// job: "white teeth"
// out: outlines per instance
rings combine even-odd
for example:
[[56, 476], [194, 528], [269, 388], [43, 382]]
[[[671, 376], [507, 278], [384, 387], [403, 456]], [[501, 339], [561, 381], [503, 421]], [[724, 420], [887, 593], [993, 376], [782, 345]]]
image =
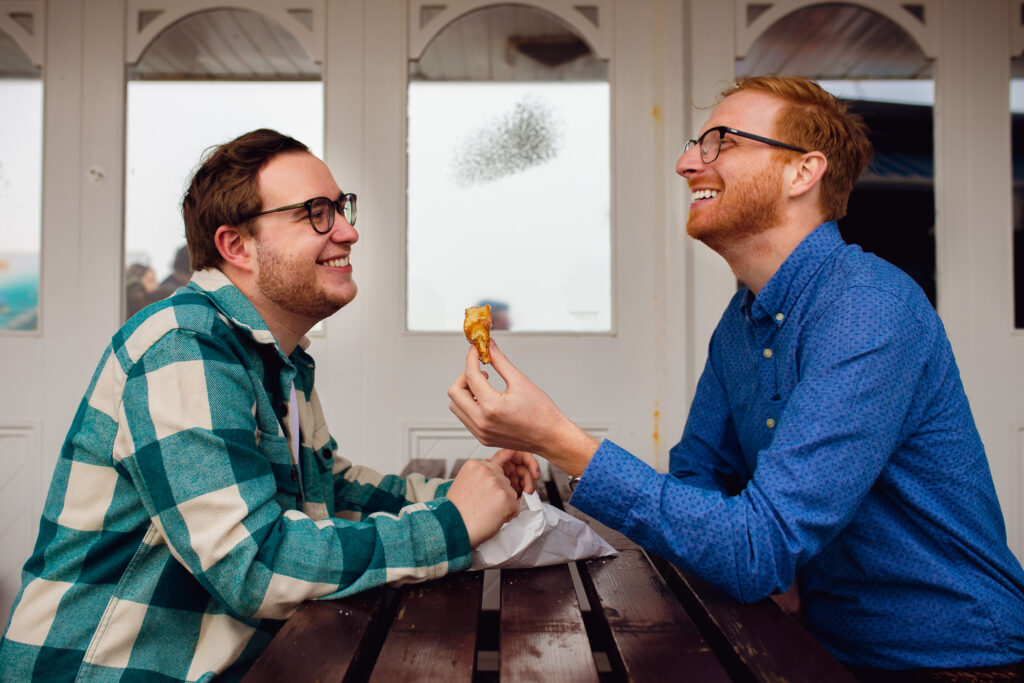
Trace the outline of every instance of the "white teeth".
[[717, 190], [705, 189], [702, 190], [696, 190], [692, 192], [693, 199], [697, 200], [708, 199], [715, 197], [720, 193]]
[[325, 265], [332, 267], [346, 267], [349, 263], [349, 257], [342, 257], [329, 260], [322, 262]]

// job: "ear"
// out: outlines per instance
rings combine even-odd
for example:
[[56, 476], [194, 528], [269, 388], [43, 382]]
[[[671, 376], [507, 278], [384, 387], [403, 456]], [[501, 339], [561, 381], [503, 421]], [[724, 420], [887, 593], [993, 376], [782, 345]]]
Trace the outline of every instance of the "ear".
[[799, 197], [819, 186], [821, 180], [827, 168], [828, 163], [826, 158], [820, 151], [813, 151], [803, 155], [797, 164], [789, 186], [789, 198]]
[[214, 237], [214, 242], [224, 262], [235, 268], [244, 271], [252, 271], [255, 265], [255, 255], [253, 247], [253, 238], [242, 235], [235, 226], [225, 224], [218, 227]]

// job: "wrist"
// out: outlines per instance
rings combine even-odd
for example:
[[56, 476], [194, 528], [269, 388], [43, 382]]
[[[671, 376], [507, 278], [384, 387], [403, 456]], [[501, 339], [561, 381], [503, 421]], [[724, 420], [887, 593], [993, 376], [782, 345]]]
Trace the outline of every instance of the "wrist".
[[582, 474], [601, 443], [574, 424], [570, 423], [571, 429], [566, 430], [558, 439], [554, 440], [538, 454], [570, 476], [578, 479]]

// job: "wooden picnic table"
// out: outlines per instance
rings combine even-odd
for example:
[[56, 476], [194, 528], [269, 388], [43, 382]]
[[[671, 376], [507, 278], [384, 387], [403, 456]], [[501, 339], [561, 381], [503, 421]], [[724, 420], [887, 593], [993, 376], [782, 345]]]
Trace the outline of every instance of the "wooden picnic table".
[[[307, 601], [285, 624], [245, 677], [246, 683], [297, 681], [347, 682], [444, 681], [697, 681], [704, 683], [731, 681], [854, 682], [855, 678], [796, 621], [770, 599], [754, 604], [740, 604], [723, 592], [646, 551], [566, 504], [570, 494], [563, 475], [554, 469], [542, 492], [542, 498], [587, 522], [619, 551], [614, 556], [540, 568], [460, 572], [430, 581], [397, 587], [385, 586], [337, 601]], [[445, 461], [415, 460], [404, 471], [443, 477]]]

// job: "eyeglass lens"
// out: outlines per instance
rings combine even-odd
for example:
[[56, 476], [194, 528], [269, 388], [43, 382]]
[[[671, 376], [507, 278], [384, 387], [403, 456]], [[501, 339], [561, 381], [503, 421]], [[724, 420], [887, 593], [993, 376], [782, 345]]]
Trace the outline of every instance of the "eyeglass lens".
[[336, 210], [340, 208], [345, 219], [350, 225], [354, 225], [356, 217], [355, 208], [355, 195], [348, 194], [343, 196], [336, 202], [323, 197], [316, 198], [310, 203], [308, 211], [310, 221], [315, 231], [319, 233], [326, 233], [332, 229], [335, 220]]
[[704, 133], [698, 140], [689, 140], [684, 144], [683, 153], [687, 152], [695, 146], [699, 147], [701, 158], [703, 163], [709, 164], [716, 160], [719, 153], [722, 139], [724, 132], [716, 128], [712, 128]]
[[707, 131], [699, 140], [699, 144], [702, 161], [709, 164], [716, 160], [719, 153], [723, 135], [723, 131], [719, 129], [715, 128]]

